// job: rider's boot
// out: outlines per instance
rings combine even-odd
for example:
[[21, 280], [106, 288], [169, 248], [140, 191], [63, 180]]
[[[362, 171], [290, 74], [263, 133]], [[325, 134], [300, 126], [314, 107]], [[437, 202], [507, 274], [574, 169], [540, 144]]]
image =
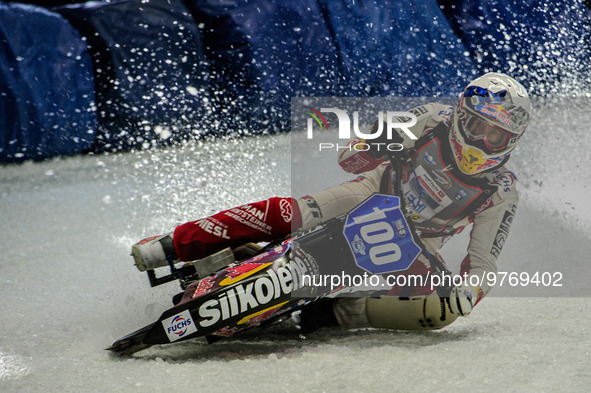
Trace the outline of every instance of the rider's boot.
[[172, 233], [162, 235], [154, 236], [144, 239], [133, 245], [131, 251], [137, 268], [141, 271], [151, 270], [160, 267], [167, 266], [169, 260], [173, 263], [179, 262], [174, 247]]

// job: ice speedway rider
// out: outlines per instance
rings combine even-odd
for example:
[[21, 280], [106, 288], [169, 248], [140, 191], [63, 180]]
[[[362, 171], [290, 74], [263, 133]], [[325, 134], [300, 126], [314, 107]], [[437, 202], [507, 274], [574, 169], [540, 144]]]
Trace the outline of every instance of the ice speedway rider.
[[[411, 294], [401, 294], [394, 286], [389, 292], [378, 297], [338, 298], [316, 303], [302, 311], [302, 325], [307, 331], [324, 326], [340, 325], [345, 328], [436, 329], [449, 325], [459, 316], [467, 316], [490, 290], [485, 281], [476, 281], [481, 285], [473, 286], [467, 278], [497, 271], [496, 260], [502, 248], [517, 206], [516, 177], [504, 166], [528, 125], [530, 114], [529, 96], [523, 86], [511, 77], [497, 73], [488, 73], [472, 81], [463, 91], [456, 106], [431, 103], [411, 109], [418, 121], [409, 129], [418, 139], [411, 139], [401, 131], [398, 139], [411, 153], [411, 163], [403, 168], [402, 192], [407, 203], [412, 209], [412, 219], [428, 252], [442, 260], [437, 252], [449, 238], [473, 223], [468, 249], [458, 274], [466, 279], [451, 290], [445, 302], [441, 302], [437, 292], [419, 287]], [[249, 241], [272, 241], [290, 234], [293, 228], [312, 227], [324, 220], [344, 214], [374, 193], [391, 193], [389, 164], [379, 153], [342, 149], [338, 162], [346, 171], [361, 175], [357, 179], [300, 199], [276, 197], [226, 210], [205, 218], [180, 225], [172, 233], [145, 239], [132, 246], [132, 254], [140, 271], [167, 265], [167, 255], [176, 261], [196, 260], [227, 247], [234, 247]], [[422, 254], [405, 273], [426, 274], [431, 267]], [[363, 143], [361, 139], [352, 139], [350, 144]]]

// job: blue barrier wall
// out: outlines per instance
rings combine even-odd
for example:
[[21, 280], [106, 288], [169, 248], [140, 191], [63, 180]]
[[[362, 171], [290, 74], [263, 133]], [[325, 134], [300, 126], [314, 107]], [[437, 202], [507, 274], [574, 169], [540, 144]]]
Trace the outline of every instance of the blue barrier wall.
[[455, 32], [459, 35], [481, 73], [493, 71], [501, 71], [512, 75], [535, 95], [564, 94], [568, 95], [581, 94], [581, 87], [589, 92], [591, 84], [591, 12], [582, 0], [572, 0], [439, 0]]
[[94, 148], [98, 151], [142, 148], [171, 143], [208, 132], [197, 125], [214, 109], [210, 103], [210, 74], [197, 25], [181, 0], [131, 0], [106, 3], [93, 2], [56, 9], [63, 15], [86, 37], [94, 63], [99, 127]]
[[208, 61], [211, 63], [213, 90], [225, 92], [216, 96], [216, 103], [229, 114], [220, 130], [233, 133], [260, 131], [272, 132], [289, 127], [291, 97], [298, 95], [333, 95], [342, 73], [339, 64], [339, 54], [331, 38], [331, 33], [316, 0], [283, 1], [271, 2], [239, 0], [222, 1], [216, 0], [188, 0], [188, 5], [201, 31]]
[[365, 96], [406, 95], [415, 96], [455, 94], [467, 81], [476, 75], [476, 70], [461, 41], [453, 32], [436, 2], [421, 2], [417, 5], [404, 5], [397, 1], [360, 0], [353, 2], [345, 0], [312, 0], [267, 2], [243, 0], [192, 0], [188, 5], [200, 27], [207, 56], [214, 71], [215, 90], [227, 92], [217, 101], [232, 114], [228, 118], [238, 121], [224, 123], [228, 129], [254, 132], [258, 130], [273, 131], [289, 129], [289, 107], [291, 96]]
[[336, 94], [343, 96], [382, 96], [386, 95], [407, 96], [425, 96], [457, 94], [467, 81], [477, 74], [473, 63], [461, 41], [454, 33], [436, 1], [403, 2], [395, 0], [358, 0], [354, 1], [340, 0], [320, 0], [327, 23], [333, 33], [332, 38], [339, 54], [342, 81]]
[[58, 15], [41, 8], [25, 5], [0, 3], [0, 162], [17, 162], [27, 159], [39, 159], [60, 155], [79, 153], [89, 148], [93, 143], [97, 125], [94, 104], [93, 72], [89, 55], [85, 52], [86, 46], [79, 33], [64, 19]]
[[[15, 17], [16, 7], [0, 3], [1, 66], [0, 161], [14, 161], [82, 151], [91, 144], [94, 151], [120, 150], [142, 148], [211, 135], [238, 135], [289, 131], [290, 99], [295, 96], [456, 96], [470, 79], [483, 72], [500, 71], [513, 75], [538, 95], [572, 93], [573, 88], [588, 91], [591, 85], [589, 63], [591, 48], [589, 10], [582, 1], [502, 0], [432, 0], [409, 2], [390, 0], [149, 0], [123, 0], [59, 7], [46, 12], [31, 8]], [[35, 42], [40, 55], [20, 51]], [[96, 96], [96, 113], [89, 110], [93, 92]], [[70, 46], [72, 55], [64, 56], [62, 48]], [[59, 103], [59, 117], [55, 110], [55, 103]], [[54, 12], [67, 18], [68, 24]]]

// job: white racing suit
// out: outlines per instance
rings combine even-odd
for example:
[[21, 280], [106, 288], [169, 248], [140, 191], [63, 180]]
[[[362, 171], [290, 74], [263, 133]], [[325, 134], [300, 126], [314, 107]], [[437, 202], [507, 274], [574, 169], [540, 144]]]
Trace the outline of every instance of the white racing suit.
[[[473, 224], [467, 254], [462, 263], [460, 275], [475, 275], [480, 278], [476, 287], [478, 295], [476, 303], [482, 299], [490, 289], [482, 278], [497, 271], [496, 260], [507, 236], [517, 205], [516, 178], [510, 171], [502, 167], [474, 176], [466, 176], [456, 168], [448, 136], [449, 120], [453, 107], [432, 103], [411, 110], [417, 118], [416, 124], [408, 129], [419, 139], [413, 140], [402, 134], [404, 147], [410, 149], [412, 161], [410, 167], [403, 168], [402, 189], [406, 202], [413, 210], [411, 217], [416, 228], [421, 231], [421, 238], [429, 253], [438, 256], [437, 252], [451, 236], [460, 233], [468, 224]], [[333, 308], [339, 322], [344, 328], [369, 327], [399, 329], [434, 329], [443, 327], [453, 322], [457, 318], [434, 292], [403, 294], [393, 287], [391, 292], [380, 297], [336, 299]], [[302, 217], [302, 227], [312, 227], [324, 220], [344, 214], [374, 193], [392, 193], [390, 166], [368, 156], [365, 152], [356, 150], [354, 146], [363, 140], [355, 139], [340, 154], [339, 163], [346, 171], [363, 174], [357, 179], [297, 200]], [[431, 270], [429, 262], [421, 255], [407, 271], [415, 273], [425, 273]]]

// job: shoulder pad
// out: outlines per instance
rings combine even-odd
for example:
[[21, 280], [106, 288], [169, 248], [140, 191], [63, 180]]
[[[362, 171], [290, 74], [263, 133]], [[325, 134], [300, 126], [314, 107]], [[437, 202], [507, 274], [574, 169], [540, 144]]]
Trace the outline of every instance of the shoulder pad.
[[497, 191], [501, 199], [506, 199], [517, 196], [517, 190], [516, 188], [517, 178], [513, 172], [509, 170], [504, 167], [502, 167], [487, 173], [486, 177], [490, 184], [497, 187]]
[[443, 122], [449, 126], [452, 113], [453, 113], [454, 107], [452, 106], [437, 103], [433, 105], [433, 114], [432, 116], [435, 121], [439, 122]]
[[[453, 107], [435, 102], [431, 102], [411, 109], [408, 111], [417, 117], [417, 121], [415, 125], [409, 128], [412, 133], [419, 138], [427, 132], [443, 122], [449, 125], [449, 117], [453, 111]], [[410, 140], [407, 136], [400, 134], [403, 139], [403, 144], [407, 147], [414, 147], [414, 140]]]
[[411, 109], [408, 111], [414, 114], [414, 115], [418, 117], [425, 114], [429, 112], [428, 103], [427, 105], [422, 105]]

